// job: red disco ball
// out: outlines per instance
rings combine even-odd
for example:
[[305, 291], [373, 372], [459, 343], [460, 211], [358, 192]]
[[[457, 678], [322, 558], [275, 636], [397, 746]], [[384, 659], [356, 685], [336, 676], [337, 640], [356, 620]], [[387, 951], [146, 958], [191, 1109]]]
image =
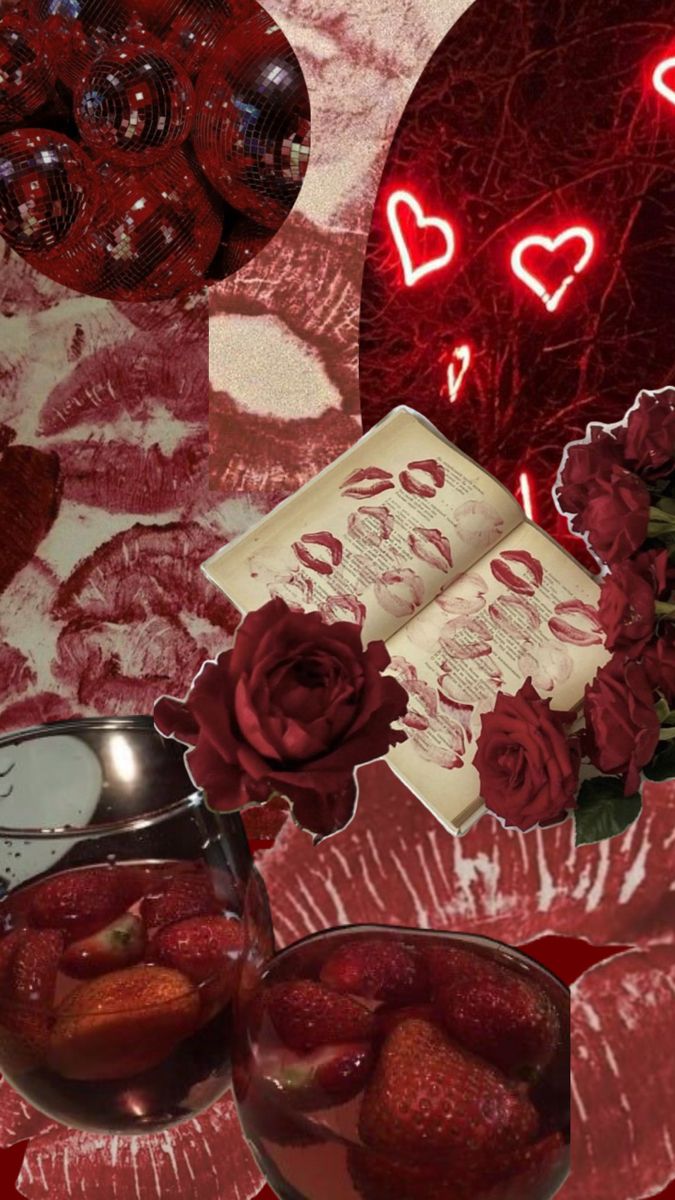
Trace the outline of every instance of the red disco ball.
[[130, 45], [124, 40], [120, 46], [105, 51], [89, 68], [76, 91], [74, 98], [75, 116], [82, 139], [95, 151], [112, 161], [144, 165], [162, 158], [185, 141], [190, 134], [194, 112], [194, 92], [188, 76], [178, 63], [151, 48]]
[[39, 31], [31, 27], [23, 17], [16, 15], [8, 15], [0, 18], [0, 127], [14, 127], [41, 107], [48, 99], [54, 85], [56, 73], [48, 55], [46, 46]]
[[220, 39], [234, 27], [234, 20], [229, 3], [219, 3], [214, 10], [207, 4], [194, 3], [183, 4], [163, 32], [162, 37], [164, 48], [181, 64], [191, 77], [196, 76], [209, 59]]
[[71, 25], [77, 22], [87, 32], [98, 32], [106, 34], [122, 32], [126, 25], [127, 19], [123, 8], [117, 0], [29, 0], [33, 16], [41, 22], [47, 22], [50, 18], [58, 17], [64, 25]]
[[198, 79], [194, 144], [203, 172], [228, 203], [253, 221], [275, 229], [282, 223], [296, 200], [307, 168], [310, 146], [310, 112], [307, 88], [297, 59], [282, 30], [263, 12], [239, 25], [219, 45]]
[[39, 266], [51, 278], [76, 290], [114, 300], [161, 300], [203, 287], [205, 274], [219, 246], [223, 221], [221, 207], [199, 175], [184, 151], [178, 149], [168, 158], [147, 169], [122, 167], [109, 163], [99, 164], [102, 201], [95, 221], [77, 245], [71, 243], [66, 252]]
[[[231, 0], [122, 0], [122, 8], [128, 16], [134, 15], [141, 19], [148, 29], [163, 36], [176, 21], [193, 22], [200, 24], [211, 22], [217, 24], [223, 17], [230, 19], [232, 7]], [[247, 17], [258, 7], [255, 0], [245, 0]]]
[[237, 271], [251, 262], [270, 241], [274, 235], [273, 231], [268, 228], [256, 224], [244, 218], [238, 218], [229, 229], [223, 245], [221, 264], [222, 275], [226, 276]]
[[21, 129], [4, 134], [0, 139], [0, 233], [13, 248], [24, 254], [42, 255], [63, 247], [69, 238], [78, 238], [85, 232], [96, 210], [98, 191], [95, 174], [80, 147], [65, 135], [42, 130]]

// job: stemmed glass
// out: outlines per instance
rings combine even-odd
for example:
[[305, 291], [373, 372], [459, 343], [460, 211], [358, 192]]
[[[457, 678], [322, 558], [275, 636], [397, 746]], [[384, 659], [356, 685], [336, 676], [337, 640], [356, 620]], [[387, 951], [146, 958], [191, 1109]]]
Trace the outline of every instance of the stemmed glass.
[[194, 1116], [222, 1096], [231, 1082], [232, 1004], [250, 931], [243, 920], [244, 906], [257, 896], [255, 937], [261, 960], [273, 952], [272, 930], [263, 887], [254, 868], [241, 818], [211, 812], [184, 769], [181, 747], [158, 736], [149, 717], [65, 721], [0, 738], [0, 1069], [14, 1088], [39, 1109], [64, 1124], [84, 1129], [133, 1134], [157, 1131]]

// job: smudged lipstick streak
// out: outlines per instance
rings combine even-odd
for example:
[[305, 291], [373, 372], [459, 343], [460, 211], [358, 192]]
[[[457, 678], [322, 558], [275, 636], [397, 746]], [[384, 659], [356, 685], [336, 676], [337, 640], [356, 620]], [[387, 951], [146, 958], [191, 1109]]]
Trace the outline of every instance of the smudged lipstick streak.
[[322, 604], [320, 610], [325, 620], [330, 623], [351, 618], [352, 622], [362, 627], [365, 621], [367, 613], [366, 607], [355, 596], [345, 595], [338, 595], [329, 598]]
[[[604, 635], [596, 609], [589, 605], [577, 600], [563, 601], [555, 607], [554, 611], [556, 615], [548, 621], [548, 625], [551, 632], [559, 641], [582, 646], [588, 646], [603, 643]], [[581, 623], [573, 623], [564, 619], [568, 615], [582, 618]]]
[[409, 569], [385, 572], [375, 583], [375, 592], [381, 607], [391, 614], [397, 617], [411, 615], [422, 604], [424, 596], [424, 585], [419, 576]]
[[375, 544], [390, 537], [394, 527], [394, 519], [389, 509], [385, 506], [360, 506], [355, 513], [351, 514], [348, 521], [348, 528], [350, 535]]
[[441, 464], [436, 460], [422, 460], [414, 461], [408, 464], [408, 469], [428, 473], [437, 488], [443, 487], [445, 480], [445, 471]]
[[[541, 620], [538, 612], [534, 605], [523, 596], [509, 595], [501, 595], [489, 607], [489, 613], [496, 625], [514, 637], [522, 637], [526, 630], [535, 630], [540, 626]], [[524, 626], [517, 621], [518, 613], [523, 618]]]
[[[443, 486], [445, 481], [445, 470], [436, 460], [429, 460], [411, 461], [399, 476], [399, 480], [404, 490], [410, 494], [423, 498], [433, 498], [437, 490]], [[420, 474], [427, 477], [431, 482], [419, 478]]]
[[[491, 631], [485, 622], [478, 618], [468, 621], [460, 619], [447, 624], [439, 639], [442, 650], [452, 659], [471, 659], [488, 656], [492, 652]], [[462, 642], [452, 635], [461, 630], [472, 635], [474, 640], [469, 642]], [[451, 664], [443, 668], [451, 672]]]
[[453, 564], [451, 545], [446, 536], [438, 529], [431, 528], [415, 527], [408, 536], [408, 543], [413, 554], [424, 562], [438, 570], [447, 573]]
[[[343, 556], [343, 547], [341, 542], [326, 530], [315, 533], [303, 535], [300, 542], [295, 542], [292, 548], [299, 561], [305, 566], [323, 575], [331, 575], [335, 567], [341, 564]], [[316, 545], [326, 549], [330, 556], [330, 562], [315, 556], [306, 547]]]

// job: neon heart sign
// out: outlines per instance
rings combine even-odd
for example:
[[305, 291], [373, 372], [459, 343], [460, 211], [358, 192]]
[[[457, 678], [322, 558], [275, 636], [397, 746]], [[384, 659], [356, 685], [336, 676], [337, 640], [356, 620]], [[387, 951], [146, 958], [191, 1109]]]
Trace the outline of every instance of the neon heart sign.
[[658, 64], [653, 73], [652, 80], [655, 90], [675, 107], [675, 78], [672, 86], [666, 82], [666, 76], [671, 72], [675, 73], [675, 56], [671, 56]]
[[455, 347], [451, 354], [447, 372], [448, 393], [450, 402], [454, 403], [458, 398], [472, 361], [472, 353], [471, 348], [467, 343]]
[[[513, 272], [542, 302], [549, 312], [555, 312], [568, 289], [578, 275], [588, 266], [595, 249], [595, 239], [590, 230], [582, 226], [573, 226], [561, 232], [558, 236], [553, 238], [539, 234], [534, 234], [523, 239], [516, 245], [511, 256], [511, 267]], [[583, 248], [571, 272], [567, 274], [558, 288], [552, 292], [542, 280], [525, 266], [524, 259], [528, 252], [535, 247], [553, 255], [569, 242], [574, 240], [581, 241]]]
[[[445, 218], [434, 216], [427, 216], [418, 200], [409, 192], [404, 190], [396, 190], [389, 198], [387, 205], [387, 218], [402, 264], [405, 283], [410, 288], [426, 276], [447, 266], [454, 257], [456, 241], [453, 227]], [[413, 257], [414, 247], [409, 246], [400, 220], [403, 210], [412, 215], [419, 242], [419, 234], [426, 230], [435, 230], [441, 237], [444, 248], [440, 254], [415, 263]]]

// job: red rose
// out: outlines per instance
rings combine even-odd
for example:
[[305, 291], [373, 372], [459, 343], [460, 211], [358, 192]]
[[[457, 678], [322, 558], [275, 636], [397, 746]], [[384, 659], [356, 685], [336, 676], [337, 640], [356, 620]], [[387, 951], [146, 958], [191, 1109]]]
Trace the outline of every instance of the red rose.
[[590, 440], [571, 444], [568, 448], [561, 469], [556, 495], [561, 510], [572, 518], [571, 525], [575, 532], [585, 534], [586, 528], [582, 518], [596, 480], [608, 477], [613, 467], [624, 465], [622, 442], [602, 428], [590, 426]]
[[662, 694], [671, 706], [675, 701], [675, 631], [672, 625], [667, 625], [664, 632], [644, 653], [643, 664], [652, 688]]
[[615, 654], [608, 664], [599, 669], [592, 684], [587, 685], [584, 704], [589, 758], [599, 770], [607, 774], [625, 775], [625, 795], [634, 794], [640, 786], [640, 769], [651, 761], [659, 741], [660, 723], [656, 710], [653, 689], [643, 664], [628, 660], [621, 654]]
[[499, 692], [493, 711], [483, 715], [474, 763], [480, 777], [481, 794], [488, 808], [510, 826], [526, 831], [536, 824], [559, 819], [565, 811], [575, 807], [580, 759], [579, 741], [566, 735], [565, 726], [574, 714], [552, 711], [550, 700], [540, 699], [529, 677], [514, 697]]
[[651, 550], [640, 555], [635, 559], [617, 563], [603, 581], [599, 607], [599, 617], [606, 634], [606, 646], [611, 650], [623, 650], [628, 657], [637, 657], [652, 637], [656, 620], [655, 600], [667, 591], [668, 552]]
[[354, 767], [384, 755], [392, 744], [405, 740], [406, 734], [391, 730], [392, 722], [405, 715], [408, 695], [400, 684], [383, 673], [391, 662], [383, 642], [372, 642], [364, 651], [358, 625], [345, 623], [325, 624], [318, 613], [305, 614], [292, 611], [277, 598], [246, 617], [238, 628], [233, 648], [203, 665], [184, 702], [165, 696], [156, 702], [154, 713], [156, 727], [165, 736], [173, 736], [191, 746], [185, 760], [195, 784], [203, 789], [211, 807], [230, 812], [254, 803], [263, 803], [278, 792], [290, 801], [298, 824], [321, 838], [342, 828], [352, 817], [357, 797]]
[[675, 457], [675, 388], [669, 387], [656, 392], [642, 392], [638, 397], [637, 407], [630, 412], [627, 420], [625, 445], [626, 459], [636, 471], [655, 477], [669, 473], [673, 468]]
[[579, 519], [585, 529], [590, 547], [603, 562], [612, 565], [636, 553], [642, 546], [647, 538], [649, 518], [650, 495], [644, 481], [624, 468], [614, 465], [608, 475], [595, 479], [589, 489], [588, 501]]

